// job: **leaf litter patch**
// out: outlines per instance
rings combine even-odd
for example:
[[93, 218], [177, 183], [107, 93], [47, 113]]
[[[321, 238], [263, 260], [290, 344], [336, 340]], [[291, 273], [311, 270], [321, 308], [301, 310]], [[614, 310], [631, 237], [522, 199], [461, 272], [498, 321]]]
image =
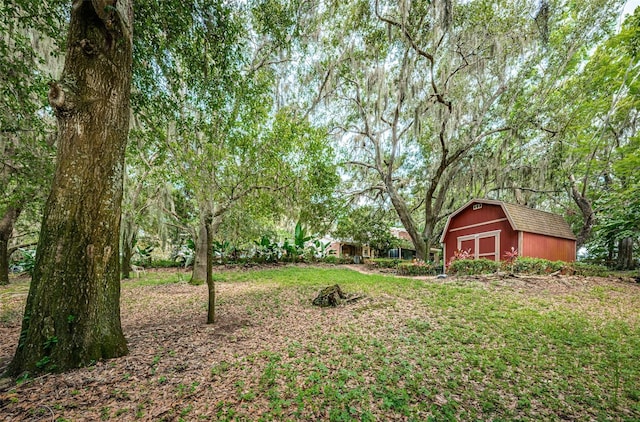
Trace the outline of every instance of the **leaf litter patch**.
[[[382, 293], [336, 308], [312, 307], [308, 288], [272, 289], [253, 282], [223, 282], [216, 284], [218, 301], [216, 325], [206, 325], [206, 287], [182, 283], [122, 289], [122, 321], [130, 352], [127, 356], [62, 374], [45, 375], [17, 385], [13, 383], [0, 385], [0, 418], [11, 420], [187, 420], [203, 416], [216, 419], [253, 418], [306, 420], [336, 418], [344, 416], [390, 420], [447, 416], [486, 418], [498, 415], [548, 418], [561, 413], [575, 419], [596, 417], [579, 406], [549, 404], [547, 396], [531, 397], [525, 407], [516, 392], [523, 385], [516, 383], [518, 377], [536, 380], [519, 366], [501, 367], [497, 358], [503, 346], [472, 331], [476, 321], [457, 318], [425, 305], [425, 298], [436, 299], [434, 291], [428, 289], [411, 299]], [[637, 329], [637, 305], [640, 293], [636, 287], [618, 280], [565, 278], [560, 281], [541, 277], [508, 283], [503, 280], [462, 279], [439, 281], [425, 279], [425, 283], [470, 286], [477, 291], [497, 292], [550, 307], [581, 311], [596, 307], [593, 313], [608, 309]], [[15, 350], [24, 298], [1, 303], [16, 310], [15, 316], [0, 322], [0, 371], [4, 369]], [[462, 326], [464, 337], [452, 340], [446, 330]], [[480, 348], [492, 358], [472, 356], [474, 348]], [[639, 416], [631, 407], [624, 407], [620, 415]], [[502, 390], [495, 387], [504, 380], [510, 380]]]

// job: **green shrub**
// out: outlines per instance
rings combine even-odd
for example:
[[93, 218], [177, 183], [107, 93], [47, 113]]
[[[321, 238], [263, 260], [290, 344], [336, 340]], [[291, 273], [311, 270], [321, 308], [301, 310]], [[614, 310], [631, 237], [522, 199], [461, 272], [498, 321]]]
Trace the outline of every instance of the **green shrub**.
[[150, 267], [152, 260], [151, 254], [155, 248], [149, 245], [143, 248], [138, 245], [135, 245], [132, 261], [135, 265], [146, 267]]
[[375, 258], [370, 260], [367, 260], [366, 265], [379, 269], [382, 268], [389, 268], [396, 269], [399, 263], [403, 262], [402, 260], [393, 258]]
[[36, 251], [35, 249], [30, 249], [20, 248], [19, 251], [22, 256], [20, 260], [15, 263], [15, 267], [20, 269], [24, 272], [32, 275], [35, 267]]
[[320, 258], [319, 261], [328, 264], [346, 264], [353, 263], [353, 259], [340, 257], [334, 255], [330, 255], [323, 258]]
[[602, 266], [578, 262], [569, 263], [562, 261], [552, 261], [539, 258], [523, 257], [519, 257], [508, 265], [507, 269], [515, 273], [519, 273], [539, 275], [549, 274], [560, 270], [563, 274], [589, 276], [606, 276], [610, 273], [607, 268]]
[[410, 276], [418, 276], [435, 275], [436, 271], [433, 265], [429, 263], [406, 263], [405, 262], [397, 264], [397, 270], [399, 275]]
[[150, 268], [167, 268], [182, 267], [182, 264], [183, 263], [168, 259], [155, 259], [157, 260], [152, 260], [147, 267]]
[[321, 261], [328, 264], [338, 264], [338, 262], [339, 258], [336, 256], [328, 256], [324, 258]]
[[562, 271], [565, 267], [567, 263], [562, 261], [552, 261], [540, 258], [523, 257], [519, 257], [509, 265], [509, 269], [515, 273], [521, 273], [543, 275], [558, 271]]
[[480, 259], [462, 259], [454, 260], [448, 268], [448, 272], [451, 274], [464, 275], [489, 274], [497, 271], [500, 267], [500, 262], [493, 261], [482, 258]]
[[580, 262], [575, 262], [571, 263], [566, 263], [566, 273], [584, 276], [590, 276], [605, 277], [609, 275], [610, 271], [606, 267], [599, 265], [591, 264]]
[[501, 268], [506, 271], [517, 273], [536, 275], [545, 275], [559, 271], [563, 274], [589, 276], [599, 276], [603, 277], [609, 275], [608, 269], [602, 266], [578, 262], [569, 263], [562, 261], [552, 261], [540, 258], [524, 257], [518, 257], [510, 262], [504, 262], [500, 263], [484, 259], [475, 260], [473, 259], [462, 259], [454, 260], [448, 268], [450, 274], [466, 275], [485, 274], [495, 272]]

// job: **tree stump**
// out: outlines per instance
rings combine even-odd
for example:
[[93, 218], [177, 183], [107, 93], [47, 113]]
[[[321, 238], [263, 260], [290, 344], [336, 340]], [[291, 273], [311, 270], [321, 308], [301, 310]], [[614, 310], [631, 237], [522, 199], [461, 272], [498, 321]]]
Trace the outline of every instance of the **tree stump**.
[[313, 301], [312, 304], [316, 306], [325, 307], [335, 307], [342, 302], [340, 301], [347, 298], [337, 283], [335, 285], [324, 288]]

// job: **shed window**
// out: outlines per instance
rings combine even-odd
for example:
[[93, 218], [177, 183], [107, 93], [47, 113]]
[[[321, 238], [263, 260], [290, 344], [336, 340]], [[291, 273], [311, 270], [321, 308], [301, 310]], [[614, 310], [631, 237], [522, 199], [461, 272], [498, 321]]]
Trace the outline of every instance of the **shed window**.
[[482, 208], [482, 204], [474, 204], [473, 206], [473, 210], [477, 210]]

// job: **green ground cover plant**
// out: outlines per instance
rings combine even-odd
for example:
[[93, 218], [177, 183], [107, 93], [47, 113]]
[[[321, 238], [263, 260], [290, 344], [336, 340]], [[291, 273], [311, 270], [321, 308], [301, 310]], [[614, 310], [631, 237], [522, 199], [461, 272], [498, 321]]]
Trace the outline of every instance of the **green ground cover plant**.
[[[131, 355], [72, 372], [0, 389], [0, 416], [15, 420], [29, 420], [44, 414], [53, 419], [132, 420], [412, 420], [640, 420], [640, 319], [637, 312], [640, 294], [637, 284], [610, 279], [573, 277], [538, 277], [534, 283], [518, 279], [481, 281], [463, 277], [438, 282], [363, 273], [341, 268], [287, 265], [275, 268], [216, 272], [220, 319], [213, 328], [204, 325], [206, 286], [190, 286], [176, 273], [148, 273], [148, 279], [123, 281], [122, 321], [130, 344]], [[359, 301], [333, 308], [311, 307], [311, 300], [320, 289], [336, 282], [346, 292], [364, 296]], [[17, 338], [20, 323], [10, 317], [0, 323], [3, 339]], [[21, 303], [4, 301], [12, 286], [0, 290], [3, 307], [21, 307]], [[12, 348], [0, 346], [0, 368]]]

